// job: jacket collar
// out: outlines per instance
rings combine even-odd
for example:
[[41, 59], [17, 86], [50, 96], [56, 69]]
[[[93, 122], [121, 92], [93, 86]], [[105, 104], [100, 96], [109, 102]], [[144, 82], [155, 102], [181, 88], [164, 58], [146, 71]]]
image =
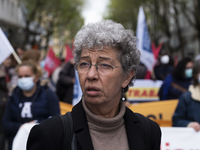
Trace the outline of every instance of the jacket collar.
[[[94, 149], [93, 146], [89, 131], [89, 127], [88, 126], [86, 117], [85, 112], [82, 105], [82, 101], [80, 101], [77, 105], [73, 107], [72, 112], [72, 116], [74, 124], [73, 123], [75, 134], [76, 132], [76, 137], [78, 142], [82, 148], [84, 150], [92, 150]], [[124, 117], [125, 124], [128, 141], [130, 149], [131, 150], [135, 149], [139, 150], [143, 150], [144, 148], [144, 132], [141, 127], [136, 124], [140, 121], [137, 118], [137, 117], [130, 109], [126, 108], [126, 111]]]
[[86, 117], [85, 112], [82, 105], [82, 99], [78, 104], [73, 107], [72, 112], [73, 123], [74, 131], [76, 134], [76, 138], [78, 142], [81, 146], [83, 150], [92, 150], [94, 149], [93, 146], [89, 131], [89, 127], [88, 126]]
[[144, 150], [145, 145], [144, 138], [145, 135], [143, 129], [138, 125], [139, 121], [136, 115], [128, 108], [126, 108], [126, 111], [124, 117], [126, 131], [129, 145], [130, 150]]

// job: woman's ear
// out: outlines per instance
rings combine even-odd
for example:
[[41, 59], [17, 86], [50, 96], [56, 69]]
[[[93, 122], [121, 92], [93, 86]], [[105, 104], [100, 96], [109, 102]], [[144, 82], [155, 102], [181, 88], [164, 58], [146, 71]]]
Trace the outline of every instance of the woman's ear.
[[35, 76], [34, 81], [36, 84], [39, 80], [39, 77], [37, 76]]
[[135, 71], [129, 71], [127, 75], [125, 75], [124, 80], [122, 84], [122, 88], [124, 88], [128, 85], [130, 81], [133, 77], [135, 75]]

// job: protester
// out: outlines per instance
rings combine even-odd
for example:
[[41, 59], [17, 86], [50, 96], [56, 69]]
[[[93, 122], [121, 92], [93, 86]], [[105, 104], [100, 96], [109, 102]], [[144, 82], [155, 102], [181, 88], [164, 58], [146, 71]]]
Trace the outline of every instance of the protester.
[[10, 96], [12, 92], [12, 91], [16, 85], [17, 83], [15, 79], [16, 74], [15, 70], [15, 66], [13, 64], [13, 59], [11, 54], [9, 57], [7, 57], [1, 65], [0, 67], [5, 73], [6, 80], [7, 86], [9, 91], [8, 92]]
[[146, 73], [147, 73], [147, 69], [145, 65], [144, 64], [140, 62], [138, 66], [136, 75], [136, 79], [145, 79]]
[[5, 150], [5, 133], [2, 125], [2, 121], [4, 113], [5, 110], [8, 97], [8, 92], [6, 80], [6, 74], [0, 67], [0, 150]]
[[59, 77], [59, 75], [64, 66], [65, 62], [65, 58], [60, 58], [61, 63], [60, 64], [53, 72], [51, 77], [52, 81], [56, 87]]
[[161, 56], [160, 56], [157, 63], [154, 68], [154, 72], [155, 74], [156, 80], [164, 80], [167, 75], [172, 72], [173, 68], [173, 61], [169, 55], [165, 54]]
[[22, 59], [25, 52], [25, 48], [22, 46], [17, 46], [16, 51], [20, 59]]
[[178, 99], [182, 93], [186, 92], [188, 88], [191, 83], [192, 77], [192, 71], [193, 63], [192, 59], [188, 58], [183, 58], [174, 69], [172, 73], [166, 76], [166, 77], [163, 82], [163, 84], [160, 89], [159, 94], [160, 100], [167, 100], [174, 99]]
[[44, 85], [48, 85], [49, 88], [55, 92], [55, 90], [56, 90], [49, 77], [48, 76], [48, 75], [47, 71], [43, 70], [45, 69], [40, 66], [41, 64], [42, 59], [41, 54], [42, 53], [38, 50], [31, 50], [33, 49], [26, 51], [23, 55], [22, 61], [32, 60], [36, 62], [37, 66], [37, 68], [39, 71], [39, 75], [41, 78], [40, 77], [41, 81], [41, 84]]
[[72, 104], [73, 96], [73, 88], [75, 81], [75, 75], [74, 62], [73, 58], [71, 59], [65, 64], [60, 73], [59, 76], [56, 88], [56, 92], [60, 100], [67, 103]]
[[[83, 26], [76, 36], [74, 43], [74, 57], [81, 87], [83, 94], [82, 99], [78, 104], [74, 106], [71, 113], [73, 122], [73, 131], [75, 134], [75, 139], [73, 138], [72, 144], [79, 150], [83, 149], [88, 150], [96, 149], [97, 150], [104, 149], [111, 150], [124, 150], [128, 149], [133, 150], [145, 149], [158, 150], [160, 149], [161, 132], [159, 126], [153, 121], [141, 115], [137, 115], [127, 108], [121, 99], [123, 93], [127, 92], [130, 85], [132, 85], [135, 78], [135, 73], [140, 60], [140, 53], [136, 45], [136, 40], [131, 31], [125, 30], [121, 24], [108, 20], [94, 23]], [[64, 139], [64, 127], [60, 117], [54, 117], [41, 124], [33, 127], [28, 139], [27, 150], [59, 150], [63, 149]], [[143, 125], [142, 123], [143, 118], [145, 123]]]
[[16, 71], [18, 75], [18, 85], [14, 90], [12, 96], [10, 97], [6, 107], [6, 109], [3, 120], [3, 125], [8, 136], [9, 144], [9, 150], [11, 150], [13, 138], [14, 138], [18, 130], [26, 123], [31, 123], [35, 122], [40, 123], [52, 116], [58, 115], [60, 114], [59, 101], [59, 100], [55, 93], [50, 89], [46, 86], [42, 86], [41, 87], [39, 77], [40, 79], [40, 74], [38, 71], [36, 63], [32, 61], [25, 61], [21, 63], [21, 64], [17, 66]]
[[173, 126], [176, 127], [190, 127], [195, 129], [195, 131], [200, 131], [200, 59], [194, 62], [192, 80], [192, 85], [189, 86], [189, 89], [186, 93], [182, 94], [180, 98], [176, 109], [172, 119], [173, 121]]

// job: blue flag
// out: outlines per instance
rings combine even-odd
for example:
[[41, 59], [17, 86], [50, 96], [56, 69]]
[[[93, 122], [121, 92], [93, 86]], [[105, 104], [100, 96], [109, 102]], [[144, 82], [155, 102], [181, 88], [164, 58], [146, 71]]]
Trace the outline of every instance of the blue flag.
[[151, 42], [150, 37], [148, 31], [147, 25], [145, 19], [145, 15], [143, 9], [143, 7], [140, 7], [139, 10], [138, 17], [137, 28], [136, 35], [138, 39], [138, 41], [137, 45], [139, 50], [140, 50], [141, 54], [141, 61], [147, 68], [151, 73], [152, 71], [156, 61], [154, 57], [154, 55], [151, 48]]

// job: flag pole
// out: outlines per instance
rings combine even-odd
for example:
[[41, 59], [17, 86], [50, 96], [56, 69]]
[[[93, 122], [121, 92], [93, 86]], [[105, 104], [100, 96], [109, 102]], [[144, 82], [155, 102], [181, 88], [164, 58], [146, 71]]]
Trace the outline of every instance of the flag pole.
[[14, 49], [12, 52], [12, 53], [14, 57], [18, 63], [19, 64], [21, 64], [21, 61], [19, 57], [15, 51]]

